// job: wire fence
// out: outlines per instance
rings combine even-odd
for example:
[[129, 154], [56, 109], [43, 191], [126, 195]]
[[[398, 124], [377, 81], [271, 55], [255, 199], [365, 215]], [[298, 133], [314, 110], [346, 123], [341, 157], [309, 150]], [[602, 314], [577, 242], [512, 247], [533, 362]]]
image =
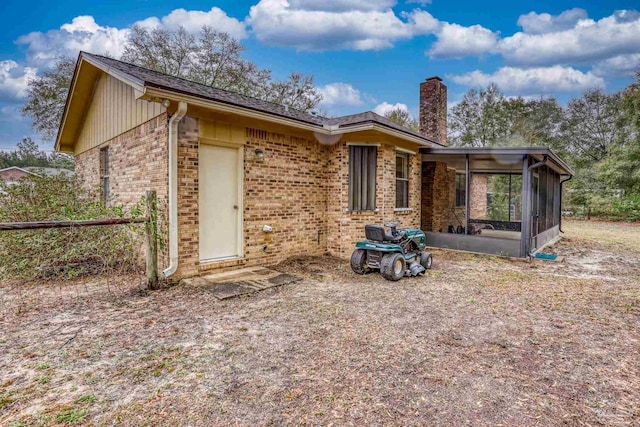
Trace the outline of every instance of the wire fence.
[[72, 305], [80, 307], [89, 300], [100, 300], [110, 303], [121, 300], [123, 296], [146, 291], [159, 287], [158, 276], [158, 211], [156, 193], [149, 191], [141, 202], [142, 206], [132, 210], [132, 216], [111, 218], [46, 221], [0, 222], [0, 309], [4, 316], [19, 315], [35, 310], [48, 307], [60, 307]]

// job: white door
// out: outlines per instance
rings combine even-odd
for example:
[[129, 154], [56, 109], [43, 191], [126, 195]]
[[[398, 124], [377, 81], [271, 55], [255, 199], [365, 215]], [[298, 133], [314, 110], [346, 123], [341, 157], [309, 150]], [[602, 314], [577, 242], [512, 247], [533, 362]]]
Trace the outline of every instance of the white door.
[[239, 246], [241, 215], [239, 184], [240, 149], [212, 145], [200, 144], [199, 151], [199, 244], [200, 260], [204, 261], [225, 258], [238, 257], [240, 253]]

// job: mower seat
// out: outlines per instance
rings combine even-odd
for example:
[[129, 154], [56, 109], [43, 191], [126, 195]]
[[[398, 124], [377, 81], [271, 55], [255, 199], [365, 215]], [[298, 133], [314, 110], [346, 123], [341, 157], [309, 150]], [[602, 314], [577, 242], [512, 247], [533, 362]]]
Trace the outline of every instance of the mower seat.
[[397, 237], [386, 233], [386, 229], [382, 226], [370, 224], [371, 225], [365, 225], [365, 235], [368, 240], [379, 242], [385, 242], [398, 243], [402, 236], [401, 234]]

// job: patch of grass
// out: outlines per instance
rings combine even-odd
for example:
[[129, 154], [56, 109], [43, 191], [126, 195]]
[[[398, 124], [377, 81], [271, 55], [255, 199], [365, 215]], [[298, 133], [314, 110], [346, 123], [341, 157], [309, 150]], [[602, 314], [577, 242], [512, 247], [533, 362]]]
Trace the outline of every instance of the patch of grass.
[[61, 412], [56, 415], [56, 421], [59, 423], [71, 424], [72, 425], [80, 423], [86, 417], [88, 413], [88, 409], [82, 409], [78, 410], [77, 408], [71, 408]]
[[0, 410], [4, 409], [6, 407], [10, 406], [14, 401], [14, 400], [7, 397], [0, 397]]
[[38, 380], [39, 383], [42, 384], [46, 384], [50, 382], [51, 378], [51, 376], [47, 375], [42, 375]]
[[87, 394], [89, 395], [84, 395], [79, 397], [76, 401], [76, 403], [80, 404], [83, 403], [93, 403], [97, 401], [97, 397], [96, 396], [92, 394]]
[[50, 368], [50, 364], [46, 362], [42, 362], [37, 365], [37, 369], [40, 370], [45, 370]]

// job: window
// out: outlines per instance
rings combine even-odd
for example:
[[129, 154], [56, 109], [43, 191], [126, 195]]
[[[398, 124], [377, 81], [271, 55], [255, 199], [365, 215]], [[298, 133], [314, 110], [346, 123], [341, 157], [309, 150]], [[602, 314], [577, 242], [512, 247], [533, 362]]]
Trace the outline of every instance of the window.
[[109, 203], [110, 190], [109, 179], [109, 171], [110, 167], [109, 163], [109, 151], [108, 147], [100, 149], [100, 170], [101, 192], [101, 200], [106, 207]]
[[466, 198], [466, 174], [456, 174], [455, 181], [455, 204], [457, 207], [461, 206], [465, 206]]
[[408, 200], [409, 194], [409, 155], [405, 153], [396, 153], [396, 201], [395, 208], [408, 208], [409, 206]]
[[377, 146], [349, 146], [349, 210], [356, 211], [370, 211], [375, 210], [377, 155]]

